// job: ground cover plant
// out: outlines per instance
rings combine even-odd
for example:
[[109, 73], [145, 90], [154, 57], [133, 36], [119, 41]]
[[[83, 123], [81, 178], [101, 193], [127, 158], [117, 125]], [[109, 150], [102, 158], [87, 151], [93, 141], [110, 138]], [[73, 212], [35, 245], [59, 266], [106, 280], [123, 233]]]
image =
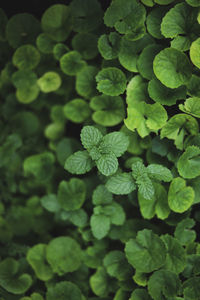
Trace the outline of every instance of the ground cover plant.
[[111, 0], [105, 8], [101, 0], [73, 0], [68, 4], [53, 4], [46, 9], [40, 19], [29, 13], [19, 13], [8, 18], [4, 10], [0, 9], [0, 206], [0, 300], [182, 300], [200, 300], [200, 242], [199, 238], [200, 210], [200, 136], [199, 129], [200, 107], [200, 0]]

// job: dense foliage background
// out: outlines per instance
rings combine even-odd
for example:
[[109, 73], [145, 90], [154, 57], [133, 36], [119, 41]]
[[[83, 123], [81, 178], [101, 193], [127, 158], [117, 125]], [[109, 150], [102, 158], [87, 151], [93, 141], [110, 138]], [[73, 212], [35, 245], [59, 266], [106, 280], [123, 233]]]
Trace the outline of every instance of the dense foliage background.
[[200, 248], [199, 244], [200, 200], [200, 138], [199, 129], [200, 107], [200, 0], [115, 0], [111, 1], [91, 0], [54, 1], [44, 2], [36, 0], [32, 3], [4, 2], [0, 9], [0, 231], [0, 300], [112, 300], [200, 300]]

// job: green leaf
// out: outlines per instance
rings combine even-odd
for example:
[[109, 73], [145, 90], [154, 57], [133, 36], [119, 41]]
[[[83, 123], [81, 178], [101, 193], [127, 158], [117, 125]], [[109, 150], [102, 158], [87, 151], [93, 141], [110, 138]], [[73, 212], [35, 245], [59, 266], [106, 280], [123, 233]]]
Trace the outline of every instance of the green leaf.
[[120, 46], [120, 36], [119, 34], [115, 32], [111, 32], [109, 35], [105, 34], [101, 35], [99, 39], [98, 40], [98, 49], [102, 57], [107, 60], [111, 60], [117, 58]]
[[136, 239], [130, 239], [126, 244], [125, 249], [125, 253], [129, 263], [139, 272], [149, 273], [153, 271], [158, 269], [164, 265], [166, 257], [166, 248], [164, 243], [158, 236], [151, 231], [153, 230], [145, 229], [138, 232]]
[[144, 289], [135, 289], [132, 293], [130, 299], [131, 300], [151, 300], [150, 296], [149, 296], [147, 291]]
[[76, 98], [66, 103], [63, 109], [64, 114], [67, 119], [75, 123], [82, 123], [89, 118], [91, 114], [91, 110], [88, 103], [82, 99]]
[[22, 70], [31, 70], [35, 68], [36, 68], [40, 61], [40, 54], [39, 52], [34, 46], [30, 45], [24, 45], [20, 47], [15, 51], [13, 56], [12, 59], [13, 64], [19, 69]]
[[22, 89], [26, 87], [28, 88], [32, 85], [35, 85], [37, 82], [37, 77], [36, 73], [30, 70], [18, 70], [12, 74], [12, 82], [17, 89]]
[[81, 292], [78, 286], [71, 282], [67, 281], [61, 281], [52, 286], [48, 287], [46, 295], [46, 299], [49, 300], [54, 300], [56, 299], [63, 300], [67, 299], [72, 300], [83, 300]]
[[89, 150], [93, 148], [95, 146], [99, 146], [100, 142], [101, 143], [103, 136], [100, 131], [100, 130], [93, 126], [84, 126], [81, 131], [81, 133], [80, 135], [82, 144], [85, 148]]
[[61, 43], [56, 43], [56, 44], [53, 49], [53, 54], [56, 60], [60, 61], [61, 57], [69, 51], [69, 49], [65, 44]]
[[164, 268], [177, 274], [181, 273], [185, 268], [186, 264], [186, 252], [185, 250], [177, 239], [176, 239], [171, 236], [172, 235], [166, 234], [162, 236], [161, 237], [164, 242], [167, 249], [167, 250], [166, 262]]
[[108, 233], [110, 229], [110, 219], [109, 217], [102, 214], [98, 214], [100, 215], [92, 215], [90, 220], [90, 224], [93, 236], [99, 240], [105, 237]]
[[30, 275], [23, 273], [25, 274], [19, 274], [20, 263], [14, 259], [8, 257], [0, 262], [0, 286], [7, 291], [13, 294], [22, 294], [26, 292], [30, 287], [32, 284], [32, 279]]
[[[107, 9], [104, 16], [104, 21], [107, 26], [111, 27], [115, 27], [115, 28], [119, 33], [128, 35], [127, 36], [127, 38], [133, 38], [133, 36], [135, 40], [140, 38], [141, 36], [139, 33], [140, 29], [141, 31], [140, 27], [144, 26], [145, 16], [146, 18], [146, 12], [144, 6], [139, 3], [135, 0], [133, 1], [129, 0], [125, 3], [121, 0], [116, 0], [111, 2], [111, 4]], [[144, 36], [144, 31], [143, 34]]]
[[[149, 178], [147, 173], [145, 172], [136, 178], [136, 183], [138, 187], [138, 191], [145, 199], [150, 200], [151, 200], [154, 195], [155, 192], [153, 184], [150, 178]], [[132, 175], [134, 173], [134, 169], [133, 171]]]
[[62, 138], [58, 143], [56, 147], [56, 154], [58, 162], [63, 166], [67, 158], [72, 154], [79, 150], [81, 147], [80, 143], [75, 139], [73, 138]]
[[110, 96], [117, 96], [124, 93], [124, 92], [126, 88], [126, 77], [124, 73], [119, 69], [115, 67], [108, 67], [110, 68], [105, 68], [100, 71], [96, 76], [97, 86], [98, 91]]
[[56, 43], [49, 35], [45, 33], [41, 33], [37, 38], [36, 43], [37, 47], [39, 50], [41, 52], [45, 54], [51, 54], [53, 51], [53, 49], [56, 44]]
[[115, 277], [119, 280], [122, 281], [122, 280], [126, 280], [131, 276], [132, 270], [131, 266], [129, 265], [127, 261], [124, 253], [120, 251], [116, 250], [107, 253], [103, 260], [103, 264], [106, 269], [107, 272], [110, 276]]
[[76, 79], [76, 90], [79, 95], [84, 97], [87, 99], [89, 99], [97, 94], [96, 88], [96, 84], [95, 77], [97, 75], [98, 71], [97, 67], [91, 66], [86, 66], [77, 74]]
[[184, 299], [187, 300], [194, 300], [199, 299], [200, 291], [200, 278], [198, 277], [194, 277], [187, 279], [183, 284], [183, 289]]
[[195, 135], [199, 132], [199, 127], [197, 121], [193, 117], [186, 114], [177, 114], [172, 117], [169, 120], [163, 127], [161, 130], [161, 134], [160, 135], [162, 140], [165, 136], [166, 137], [175, 141], [175, 146], [176, 144], [177, 149], [183, 150], [184, 137], [187, 134]]
[[58, 73], [54, 72], [46, 72], [43, 76], [39, 78], [37, 82], [40, 88], [40, 89], [43, 93], [47, 93], [55, 91], [60, 87], [62, 82], [60, 77]]
[[80, 179], [76, 178], [72, 178], [68, 181], [70, 182], [65, 181], [61, 181], [58, 187], [58, 201], [60, 205], [63, 209], [67, 211], [71, 211], [76, 210], [81, 208], [86, 198], [86, 189], [85, 182]]
[[71, 31], [71, 25], [70, 10], [68, 6], [63, 4], [56, 4], [47, 8], [43, 14], [41, 20], [41, 24], [43, 31], [49, 35], [52, 39], [58, 42], [65, 41], [69, 35]]
[[31, 266], [35, 272], [37, 278], [43, 281], [45, 281], [49, 280], [53, 277], [53, 273], [50, 267], [47, 263], [46, 258], [46, 247], [48, 247], [44, 244], [38, 244], [32, 247], [28, 250], [26, 258], [28, 262]]
[[118, 173], [120, 174], [116, 174], [110, 177], [106, 183], [106, 186], [109, 191], [114, 194], [120, 195], [124, 195], [129, 194], [134, 190], [137, 188], [136, 187], [133, 179], [131, 175], [131, 173]]
[[190, 208], [193, 203], [194, 199], [194, 191], [192, 187], [186, 186], [186, 181], [183, 179], [179, 177], [175, 178], [174, 178], [171, 183], [169, 188], [168, 199], [168, 203], [171, 210], [177, 213], [182, 213], [186, 211]]
[[161, 165], [157, 164], [152, 164], [147, 167], [147, 171], [150, 178], [157, 180], [167, 182], [169, 182], [173, 179], [171, 171], [167, 168]]
[[66, 75], [73, 76], [77, 75], [77, 73], [78, 73], [86, 66], [86, 62], [82, 60], [82, 58], [79, 52], [75, 51], [69, 51], [69, 52], [63, 55], [60, 60], [60, 65], [61, 69]]
[[40, 90], [38, 85], [37, 84], [33, 84], [35, 85], [26, 86], [22, 88], [17, 89], [16, 93], [16, 97], [20, 103], [27, 104], [33, 102], [38, 97]]
[[154, 42], [154, 41], [150, 35], [146, 34], [145, 36], [140, 39], [136, 41], [131, 41], [129, 40], [124, 36], [121, 38], [119, 54], [118, 55], [119, 61], [122, 66], [129, 71], [134, 72], [138, 72], [137, 65], [137, 60], [139, 56], [139, 54], [147, 45], [155, 43]]
[[117, 172], [118, 166], [118, 161], [115, 154], [111, 153], [109, 154], [102, 154], [100, 158], [96, 161], [97, 169], [98, 167], [99, 172], [106, 176], [114, 175], [113, 174]]
[[93, 191], [92, 198], [92, 203], [95, 205], [101, 205], [108, 204], [112, 203], [113, 197], [110, 191], [108, 191], [108, 190], [104, 185], [100, 184], [101, 185], [98, 185], [96, 189]]
[[153, 69], [153, 61], [155, 57], [163, 48], [161, 45], [152, 44], [145, 47], [141, 53], [137, 61], [137, 67], [140, 74], [146, 79], [151, 80], [154, 74]]
[[132, 107], [137, 103], [137, 104], [143, 101], [144, 102], [146, 102], [148, 98], [147, 85], [143, 78], [139, 75], [135, 75], [128, 83], [126, 91], [127, 95], [126, 101], [129, 106]]
[[86, 150], [84, 151], [78, 151], [68, 157], [65, 162], [64, 169], [73, 174], [84, 174], [92, 169], [94, 165], [91, 158]]
[[119, 96], [115, 96], [115, 97], [105, 95], [101, 95], [99, 96], [93, 97], [90, 102], [90, 107], [95, 111], [92, 115], [92, 118], [95, 123], [108, 127], [109, 126], [114, 126], [120, 123], [121, 123], [125, 116], [124, 105], [123, 99]]
[[157, 54], [154, 60], [153, 65], [153, 69], [156, 76], [161, 82], [161, 83], [170, 88], [177, 88], [182, 85], [186, 84], [190, 79], [191, 75], [191, 65], [189, 61], [189, 60], [185, 54], [178, 50], [173, 48], [166, 48], [163, 50], [161, 50], [159, 54]]
[[[109, 282], [109, 278], [106, 272], [105, 268], [101, 267], [99, 267], [95, 273], [91, 276], [89, 280], [91, 289], [94, 294], [100, 297], [102, 297], [107, 296], [107, 295], [109, 292], [109, 286], [110, 286]], [[106, 299], [104, 298], [98, 298], [101, 299]]]
[[149, 13], [146, 20], [147, 28], [147, 29], [151, 36], [152, 36], [157, 39], [163, 39], [163, 36], [160, 29], [162, 20], [166, 13], [166, 8], [164, 7], [159, 6], [154, 8], [149, 12]]
[[70, 237], [66, 236], [63, 236], [52, 239], [47, 246], [46, 251], [46, 258], [52, 269], [54, 273], [56, 273], [61, 276], [66, 273], [75, 271], [80, 267], [82, 258], [82, 254], [81, 249], [79, 245], [75, 240]]
[[148, 91], [149, 95], [154, 101], [164, 105], [170, 106], [176, 104], [177, 100], [181, 100], [186, 98], [186, 87], [184, 86], [180, 86], [179, 88], [175, 88], [171, 89], [162, 84], [158, 79], [154, 78], [155, 79], [150, 80], [148, 86]]
[[193, 230], [190, 229], [195, 226], [195, 222], [193, 219], [189, 218], [186, 218], [184, 219], [178, 223], [175, 230], [174, 235], [179, 241], [182, 245], [186, 245], [192, 243], [196, 238], [196, 232]]
[[158, 103], [152, 104], [147, 104], [144, 102], [139, 102], [136, 107], [132, 104], [129, 104], [128, 107], [127, 111], [128, 115], [127, 119], [123, 120], [128, 129], [134, 131], [134, 129], [137, 129], [139, 135], [143, 138], [148, 135], [151, 131], [155, 132], [164, 126], [167, 120], [167, 113], [163, 106], [162, 105]]
[[200, 1], [198, 0], [186, 0], [186, 2], [190, 5], [194, 7], [199, 7], [200, 5]]
[[112, 204], [108, 205], [107, 205], [103, 208], [103, 212], [108, 216], [110, 217], [110, 222], [115, 225], [123, 225], [125, 221], [126, 216], [124, 210], [120, 204], [113, 202]]
[[51, 152], [43, 152], [45, 153], [37, 154], [33, 155], [25, 158], [23, 165], [24, 171], [25, 176], [33, 175], [38, 181], [44, 181], [48, 180], [52, 176], [54, 168], [55, 157], [54, 156]]
[[87, 33], [96, 29], [102, 24], [103, 12], [100, 3], [96, 0], [85, 0], [84, 2], [81, 0], [73, 0], [70, 4], [70, 13], [72, 14], [73, 26], [73, 31], [82, 33]]
[[41, 204], [44, 208], [50, 212], [58, 212], [60, 209], [60, 204], [58, 203], [57, 196], [54, 194], [50, 194], [43, 196], [40, 200]]
[[200, 118], [200, 98], [196, 97], [191, 97], [193, 98], [187, 98], [185, 102], [184, 103], [179, 105], [179, 109], [186, 113], [187, 113], [197, 118]]
[[176, 274], [175, 273], [168, 270], [161, 270], [154, 272], [151, 276], [148, 282], [148, 291], [150, 295], [154, 300], [169, 299], [175, 299], [175, 298], [179, 293], [181, 288], [181, 284], [180, 280]]
[[77, 209], [79, 210], [71, 211], [70, 212], [69, 220], [76, 226], [79, 227], [83, 227], [87, 225], [88, 223], [88, 216], [84, 209]]
[[156, 214], [158, 218], [162, 220], [166, 219], [169, 215], [170, 214], [170, 210], [168, 204], [167, 193], [165, 188], [161, 184], [155, 183], [153, 184], [154, 190], [154, 194], [150, 199], [146, 199], [140, 192], [138, 195], [138, 200], [140, 208], [141, 213], [144, 219], [152, 219], [155, 215]]
[[127, 135], [122, 132], [118, 132], [117, 131], [106, 134], [101, 141], [101, 144], [104, 144], [107, 149], [113, 153], [114, 153], [115, 156], [118, 157], [122, 156], [127, 149], [129, 144], [129, 140], [127, 136]]
[[193, 64], [198, 68], [200, 68], [200, 38], [199, 38], [195, 40], [192, 44], [190, 48], [190, 57]]
[[38, 35], [40, 34], [41, 30], [40, 22], [32, 15], [28, 13], [17, 13], [19, 14], [14, 14], [8, 21], [6, 28], [6, 38], [11, 46], [16, 49], [22, 45], [27, 44], [35, 44], [35, 41]]
[[177, 164], [178, 171], [180, 175], [184, 178], [190, 178], [188, 179], [194, 178], [200, 175], [200, 171], [199, 166], [200, 168], [200, 148], [196, 146], [189, 146], [185, 151], [180, 157]]
[[188, 95], [192, 96], [193, 97], [200, 97], [200, 77], [194, 74], [193, 74], [190, 80], [187, 84], [187, 89], [188, 89], [187, 91]]
[[[176, 38], [177, 40], [177, 37], [184, 39], [184, 43], [188, 46], [178, 50], [184, 51], [189, 50], [190, 44], [191, 44], [191, 40], [195, 40], [195, 36], [198, 37], [199, 31], [199, 26], [196, 20], [197, 20], [197, 11], [196, 11], [190, 7], [185, 3], [179, 3], [169, 10], [164, 17], [161, 24], [161, 31], [163, 35], [167, 38]], [[181, 35], [180, 37], [178, 36]]]

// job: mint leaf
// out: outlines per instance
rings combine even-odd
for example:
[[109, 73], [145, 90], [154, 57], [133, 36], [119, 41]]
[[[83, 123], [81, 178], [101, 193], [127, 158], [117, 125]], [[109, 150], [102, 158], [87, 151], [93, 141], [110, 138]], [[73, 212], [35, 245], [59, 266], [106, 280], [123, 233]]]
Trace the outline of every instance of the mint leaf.
[[81, 131], [81, 134], [80, 134], [82, 145], [88, 150], [95, 146], [98, 146], [101, 141], [103, 137], [101, 133], [98, 129], [93, 126], [84, 126]]
[[109, 154], [103, 154], [96, 162], [97, 167], [100, 173], [101, 173], [106, 176], [114, 175], [113, 174], [117, 172], [118, 166], [118, 161], [115, 155], [111, 153]]
[[73, 174], [85, 174], [85, 173], [90, 171], [94, 165], [92, 160], [87, 151], [78, 151], [73, 154], [69, 156], [65, 162], [64, 169]]
[[110, 177], [106, 183], [106, 188], [107, 186], [108, 190], [114, 194], [121, 195], [125, 195], [131, 193], [134, 189], [135, 191], [136, 187], [133, 179], [131, 175], [131, 173], [118, 173], [120, 174], [116, 174]]
[[116, 155], [116, 157], [118, 157], [122, 156], [127, 149], [129, 145], [129, 139], [127, 135], [126, 135], [122, 132], [111, 132], [103, 137], [102, 142], [103, 143], [104, 143], [109, 150], [110, 151]]
[[169, 182], [173, 179], [171, 171], [167, 168], [161, 165], [157, 164], [150, 164], [147, 168], [147, 170], [148, 174], [151, 179], [155, 179], [160, 181]]

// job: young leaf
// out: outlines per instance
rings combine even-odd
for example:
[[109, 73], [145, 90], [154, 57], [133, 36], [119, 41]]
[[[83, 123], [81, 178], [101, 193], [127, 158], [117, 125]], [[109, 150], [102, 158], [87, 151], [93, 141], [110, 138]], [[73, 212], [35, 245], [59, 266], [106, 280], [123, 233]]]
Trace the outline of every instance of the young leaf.
[[151, 231], [153, 230], [145, 229], [138, 232], [136, 239], [130, 239], [126, 244], [125, 249], [125, 253], [129, 263], [138, 271], [146, 273], [149, 273], [153, 271], [158, 269], [164, 265], [166, 257], [166, 248], [164, 243], [158, 236]]
[[108, 190], [114, 194], [121, 195], [125, 195], [131, 193], [134, 189], [135, 191], [136, 187], [132, 175], [131, 177], [131, 173], [118, 173], [120, 174], [116, 174], [110, 177], [106, 183], [106, 186]]
[[39, 279], [43, 281], [45, 281], [49, 280], [53, 277], [53, 273], [49, 265], [47, 264], [46, 259], [46, 247], [48, 247], [44, 244], [38, 244], [29, 249], [29, 250], [27, 253], [26, 259], [34, 270], [37, 277]]
[[108, 154], [102, 154], [100, 158], [96, 161], [97, 169], [98, 167], [99, 172], [106, 176], [114, 175], [113, 174], [117, 172], [118, 166], [118, 161], [115, 155], [112, 152]]
[[169, 189], [168, 198], [168, 202], [169, 206], [174, 212], [178, 213], [182, 213], [186, 211], [190, 208], [193, 203], [194, 199], [194, 191], [192, 187], [186, 186], [186, 184], [185, 180], [179, 177], [175, 178], [174, 178], [171, 183]]
[[99, 129], [93, 126], [84, 126], [81, 131], [81, 134], [80, 134], [82, 145], [88, 150], [92, 149], [95, 146], [99, 146], [100, 142], [102, 141], [103, 136]]
[[173, 48], [166, 48], [163, 50], [161, 50], [159, 54], [157, 54], [154, 60], [153, 65], [153, 69], [156, 76], [164, 85], [170, 88], [177, 88], [182, 85], [186, 84], [190, 79], [191, 75], [191, 65], [189, 61], [189, 60], [185, 54], [178, 50]]
[[93, 168], [94, 164], [91, 158], [86, 150], [84, 151], [78, 151], [68, 157], [65, 162], [64, 169], [73, 174], [78, 174], [76, 175], [84, 174], [88, 172]]
[[101, 92], [107, 95], [112, 96], [117, 96], [124, 93], [124, 92], [126, 88], [126, 77], [124, 73], [119, 69], [115, 67], [108, 67], [110, 68], [105, 68], [100, 71], [97, 75], [96, 77], [97, 85], [97, 89]]
[[40, 89], [43, 93], [47, 93], [55, 91], [60, 87], [62, 82], [60, 77], [58, 73], [54, 72], [46, 72], [43, 76], [38, 79], [37, 84], [39, 85]]
[[67, 211], [71, 211], [80, 209], [84, 202], [86, 197], [86, 191], [85, 182], [80, 179], [76, 178], [72, 178], [68, 181], [70, 182], [65, 181], [61, 181], [58, 187], [58, 201], [60, 205], [63, 209]]
[[102, 214], [98, 214], [100, 215], [92, 215], [90, 220], [90, 224], [92, 232], [95, 238], [97, 238], [99, 240], [105, 237], [108, 233], [110, 229], [110, 219], [109, 217]]
[[184, 178], [190, 178], [188, 179], [195, 178], [200, 175], [200, 148], [196, 146], [189, 146], [185, 151], [180, 157], [177, 164], [178, 171], [180, 175]]
[[61, 276], [66, 273], [70, 272], [74, 272], [76, 270], [80, 267], [82, 258], [82, 254], [81, 249], [79, 245], [75, 240], [70, 237], [66, 236], [61, 237], [63, 236], [52, 239], [47, 246], [46, 251], [46, 258], [52, 269], [54, 273], [56, 273]]

